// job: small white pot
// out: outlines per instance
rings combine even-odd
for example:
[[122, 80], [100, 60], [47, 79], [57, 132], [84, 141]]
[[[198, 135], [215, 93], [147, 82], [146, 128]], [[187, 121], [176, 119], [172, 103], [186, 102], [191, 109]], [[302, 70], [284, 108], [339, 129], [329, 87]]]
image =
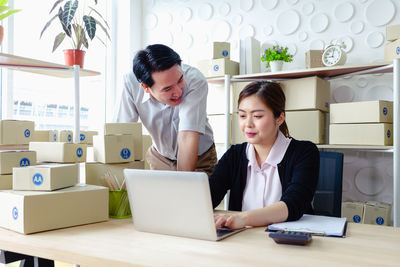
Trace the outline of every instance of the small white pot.
[[278, 61], [271, 61], [270, 64], [271, 72], [275, 72], [280, 71], [282, 70], [283, 64], [284, 61], [280, 60], [276, 60]]

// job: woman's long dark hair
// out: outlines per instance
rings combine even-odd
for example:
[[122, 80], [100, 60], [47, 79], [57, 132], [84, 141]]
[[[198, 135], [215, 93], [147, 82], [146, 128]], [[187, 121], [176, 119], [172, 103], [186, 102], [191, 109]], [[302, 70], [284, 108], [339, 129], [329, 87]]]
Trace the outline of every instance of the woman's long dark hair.
[[[270, 82], [252, 82], [245, 87], [240, 93], [238, 101], [238, 106], [242, 100], [252, 95], [256, 95], [264, 104], [272, 110], [275, 120], [282, 114], [280, 113], [285, 113], [285, 103], [286, 99], [284, 93], [282, 89], [278, 83]], [[289, 132], [286, 122], [285, 121], [280, 125], [279, 129], [286, 137], [290, 137]]]

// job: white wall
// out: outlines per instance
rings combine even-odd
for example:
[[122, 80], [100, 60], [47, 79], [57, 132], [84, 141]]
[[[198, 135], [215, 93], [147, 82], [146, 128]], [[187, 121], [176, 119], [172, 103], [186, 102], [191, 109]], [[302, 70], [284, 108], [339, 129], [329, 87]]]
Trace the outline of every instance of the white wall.
[[[310, 49], [322, 49], [334, 39], [340, 39], [347, 44], [347, 64], [358, 64], [383, 61], [385, 37], [385, 25], [400, 24], [400, 1], [388, 0], [306, 0], [236, 0], [232, 1], [208, 0], [154, 0], [152, 1], [143, 1], [143, 47], [152, 43], [163, 43], [172, 47], [180, 54], [186, 64], [196, 65], [198, 60], [210, 58], [207, 46], [212, 41], [231, 41], [231, 58], [237, 61], [239, 57], [238, 46], [239, 40], [251, 35], [261, 42], [264, 48], [277, 44], [287, 46], [294, 55], [294, 62], [284, 64], [284, 70], [305, 68], [305, 52]], [[391, 153], [367, 152], [346, 152], [344, 162], [343, 199], [366, 200], [376, 200], [392, 203], [393, 173]], [[351, 76], [331, 82], [331, 103], [378, 99], [392, 100], [392, 74], [383, 75]], [[210, 89], [211, 98], [213, 93]]]

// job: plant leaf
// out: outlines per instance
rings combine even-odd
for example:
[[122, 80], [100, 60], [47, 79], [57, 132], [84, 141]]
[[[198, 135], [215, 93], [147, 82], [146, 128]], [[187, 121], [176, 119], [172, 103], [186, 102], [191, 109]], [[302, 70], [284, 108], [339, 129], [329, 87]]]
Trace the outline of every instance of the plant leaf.
[[96, 5], [98, 4], [98, 0], [94, 0]]
[[110, 28], [107, 22], [99, 12], [95, 9], [89, 6], [89, 8], [99, 16], [103, 21], [107, 27], [109, 30]]
[[58, 14], [57, 14], [49, 20], [46, 24], [42, 30], [40, 34], [40, 38], [41, 38], [45, 30], [51, 25], [52, 21], [58, 17], [60, 15]]
[[105, 33], [109, 40], [111, 41], [111, 39], [106, 28], [97, 20], [95, 18], [96, 23], [100, 26]]
[[60, 3], [64, 1], [65, 0], [57, 0], [54, 4], [49, 13], [50, 14]]
[[8, 0], [0, 0], [0, 5], [3, 6], [7, 4], [8, 4]]
[[14, 9], [16, 10], [11, 10], [4, 14], [0, 15], [0, 20], [2, 20], [7, 17], [17, 12], [21, 11], [21, 9]]
[[83, 18], [83, 20], [85, 24], [86, 32], [87, 32], [90, 39], [93, 40], [94, 36], [95, 38], [96, 28], [96, 20], [91, 16], [84, 15]]
[[3, 13], [11, 8], [12, 7], [6, 6], [0, 6], [0, 13]]
[[64, 39], [66, 35], [63, 31], [62, 33], [58, 34], [55, 39], [52, 52], [54, 52], [62, 42]]
[[66, 33], [70, 38], [72, 33], [71, 30], [71, 24], [67, 27], [64, 23], [62, 16], [64, 12], [63, 11], [61, 7], [60, 7], [58, 15], [60, 22], [65, 33]]
[[71, 0], [67, 2], [66, 2], [64, 6], [64, 10], [62, 16], [62, 20], [66, 28], [67, 27], [71, 24], [72, 19], [73, 19], [75, 14], [78, 7], [78, 1], [76, 0], [73, 3], [72, 0]]

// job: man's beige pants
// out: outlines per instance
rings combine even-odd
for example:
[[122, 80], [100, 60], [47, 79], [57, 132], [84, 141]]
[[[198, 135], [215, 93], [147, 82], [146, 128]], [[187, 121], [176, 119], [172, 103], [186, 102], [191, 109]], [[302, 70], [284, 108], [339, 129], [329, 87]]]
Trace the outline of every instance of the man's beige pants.
[[[169, 159], [163, 156], [159, 153], [151, 146], [148, 150], [146, 154], [146, 159], [149, 165], [151, 170], [172, 170], [177, 171], [177, 161]], [[201, 172], [206, 172], [209, 177], [214, 169], [217, 162], [217, 156], [216, 151], [214, 143], [207, 151], [198, 157], [197, 164], [195, 170]]]

